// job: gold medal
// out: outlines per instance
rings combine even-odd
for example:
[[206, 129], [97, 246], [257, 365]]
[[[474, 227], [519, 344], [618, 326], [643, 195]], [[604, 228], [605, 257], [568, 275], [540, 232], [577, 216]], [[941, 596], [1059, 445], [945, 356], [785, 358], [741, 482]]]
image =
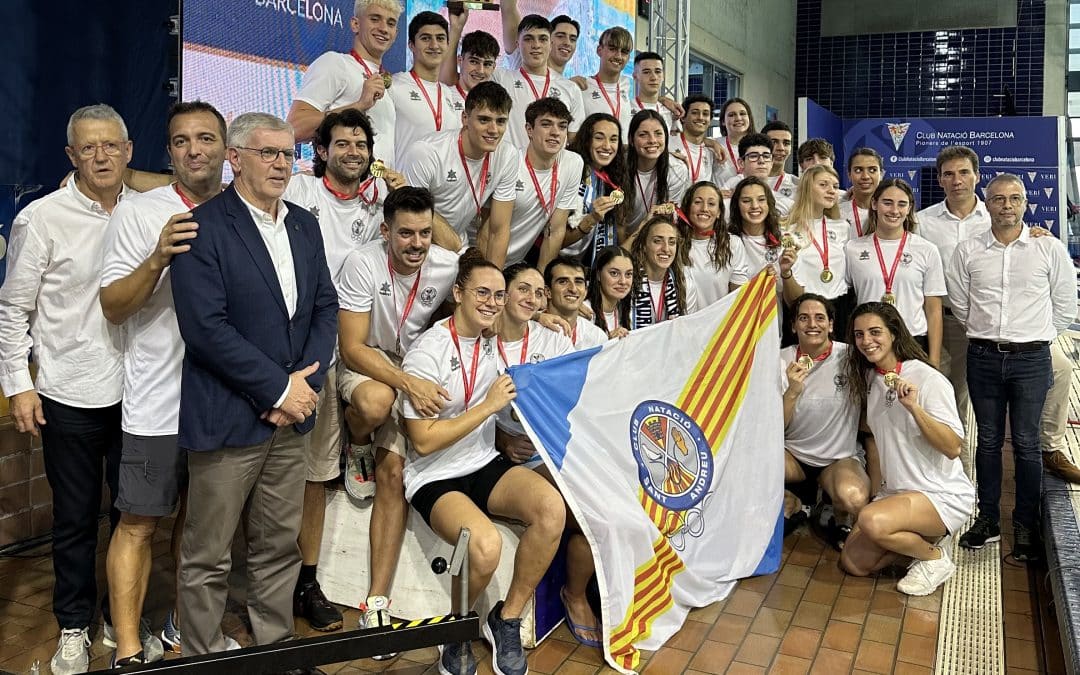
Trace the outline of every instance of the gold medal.
[[385, 178], [388, 169], [385, 163], [381, 159], [376, 159], [371, 162], [369, 169], [371, 176], [378, 178]]
[[385, 88], [387, 89], [391, 87], [392, 81], [392, 76], [388, 73], [384, 72], [380, 75]]
[[615, 189], [610, 192], [609, 197], [614, 200], [615, 205], [621, 204], [624, 199], [624, 195], [623, 191], [619, 189]]
[[671, 215], [675, 213], [675, 205], [672, 203], [665, 203], [655, 206], [655, 213], [663, 215]]
[[899, 375], [895, 372], [889, 372], [884, 374], [884, 382], [887, 387], [891, 390], [895, 390], [899, 379]]
[[781, 245], [783, 249], [788, 250], [792, 250], [797, 248], [797, 242], [795, 238], [792, 234], [786, 233], [781, 236]]
[[896, 305], [896, 295], [890, 292], [886, 292], [882, 297], [882, 302], [892, 305]]
[[826, 268], [819, 275], [822, 282], [829, 283], [833, 280], [834, 276], [830, 269]]
[[801, 355], [798, 360], [798, 364], [804, 368], [808, 372], [812, 370], [814, 363], [813, 359], [808, 355]]

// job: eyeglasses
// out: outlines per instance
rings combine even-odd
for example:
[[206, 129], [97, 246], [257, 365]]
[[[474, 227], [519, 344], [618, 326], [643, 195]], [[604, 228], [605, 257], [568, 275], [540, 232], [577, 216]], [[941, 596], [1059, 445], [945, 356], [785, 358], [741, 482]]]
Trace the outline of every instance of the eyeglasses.
[[235, 147], [240, 150], [246, 150], [258, 153], [261, 160], [265, 163], [271, 163], [277, 160], [278, 156], [282, 155], [290, 164], [295, 160], [296, 154], [293, 149], [282, 149], [269, 147], [259, 148], [240, 146]]
[[1003, 207], [1008, 200], [1009, 205], [1016, 207], [1021, 205], [1027, 200], [1022, 195], [1008, 195], [1010, 196], [1000, 195], [996, 195], [987, 199], [988, 202], [998, 207]]
[[112, 142], [106, 142], [98, 144], [87, 144], [80, 147], [75, 153], [82, 159], [90, 159], [95, 157], [99, 148], [108, 156], [116, 156], [121, 153], [122, 147], [120, 143]]
[[507, 300], [507, 293], [504, 291], [493, 291], [485, 287], [475, 287], [463, 289], [471, 292], [479, 303], [484, 304], [494, 299], [495, 304], [501, 306], [506, 304]]
[[742, 156], [742, 160], [750, 162], [771, 161], [772, 157], [772, 152], [752, 152]]

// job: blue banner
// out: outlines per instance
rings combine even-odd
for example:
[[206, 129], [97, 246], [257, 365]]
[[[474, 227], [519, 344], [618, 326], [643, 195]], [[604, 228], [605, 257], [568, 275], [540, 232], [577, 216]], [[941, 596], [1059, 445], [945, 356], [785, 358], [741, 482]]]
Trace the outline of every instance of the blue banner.
[[[811, 99], [802, 96], [798, 102], [798, 141], [800, 145], [811, 138], [821, 138], [832, 144], [836, 155], [836, 160], [834, 167], [841, 177], [846, 177], [845, 167], [846, 155], [844, 151], [844, 120], [827, 109], [819, 105]], [[795, 165], [798, 161], [796, 156]]]

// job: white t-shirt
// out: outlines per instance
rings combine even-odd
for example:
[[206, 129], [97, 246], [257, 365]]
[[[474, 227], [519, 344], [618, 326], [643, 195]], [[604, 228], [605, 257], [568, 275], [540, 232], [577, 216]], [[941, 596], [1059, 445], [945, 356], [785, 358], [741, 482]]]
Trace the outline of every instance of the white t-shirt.
[[[302, 101], [323, 113], [358, 101], [361, 97], [364, 82], [369, 72], [377, 76], [381, 67], [373, 62], [364, 60], [368, 71], [350, 53], [326, 52], [317, 58], [308, 68], [304, 76], [302, 85], [294, 100]], [[396, 157], [395, 146], [395, 109], [390, 96], [382, 96], [366, 113], [371, 121], [375, 136], [372, 156], [391, 162]]]
[[739, 156], [738, 149], [738, 143], [730, 143], [726, 137], [722, 137], [718, 139], [724, 148], [726, 153], [726, 158], [724, 162], [716, 162], [714, 165], [713, 176], [714, 174], [713, 182], [718, 185], [724, 186], [731, 178], [736, 177], [742, 178], [742, 172], [739, 171], [736, 163]]
[[[524, 339], [511, 342], [503, 342], [498, 337], [496, 342], [499, 353], [499, 373], [506, 372], [509, 366], [539, 363], [552, 358], [573, 352], [574, 348], [569, 339], [557, 332], [549, 330], [534, 321], [528, 321], [528, 341], [526, 346]], [[525, 435], [526, 431], [514, 413], [512, 407], [508, 405], [496, 415], [497, 427], [517, 436]], [[522, 347], [526, 348], [526, 356], [522, 359]]]
[[[857, 454], [856, 440], [860, 411], [859, 407], [852, 404], [848, 396], [846, 365], [849, 349], [847, 344], [834, 341], [831, 354], [822, 361], [815, 363], [804, 381], [804, 391], [797, 401], [791, 421], [785, 429], [785, 448], [799, 461], [810, 466], [822, 467]], [[786, 370], [796, 358], [797, 345], [793, 345], [780, 350], [781, 369], [781, 390], [786, 390], [789, 385]]]
[[[936, 494], [950, 501], [958, 498], [970, 504], [969, 513], [974, 507], [975, 489], [964, 472], [960, 459], [949, 459], [935, 449], [922, 434], [914, 418], [885, 385], [883, 376], [871, 371], [866, 419], [876, 441], [883, 484], [881, 488], [890, 492], [905, 491], [920, 491], [933, 499]], [[964, 431], [956, 410], [953, 388], [946, 377], [930, 366], [920, 361], [912, 360], [902, 363], [900, 377], [917, 386], [919, 405], [934, 419], [946, 425], [962, 438]]]
[[464, 109], [465, 98], [467, 97], [467, 93], [459, 82], [456, 86], [444, 87], [444, 94], [452, 107], [453, 113], [459, 120], [458, 125], [460, 128], [461, 124], [460, 120]]
[[[441, 321], [418, 338], [403, 358], [402, 371], [435, 383], [444, 388], [451, 396], [435, 418], [426, 418], [416, 411], [408, 397], [403, 397], [403, 410], [405, 419], [451, 419], [466, 412], [464, 373], [474, 387], [469, 404], [474, 407], [483, 401], [499, 374], [499, 359], [494, 338], [459, 338], [460, 352], [456, 348], [446, 321]], [[492, 415], [461, 439], [445, 448], [426, 456], [420, 455], [410, 446], [403, 474], [406, 499], [410, 500], [422, 486], [437, 481], [464, 476], [477, 471], [498, 455], [494, 444], [496, 416]], [[471, 374], [475, 349], [480, 349], [474, 383]]]
[[744, 242], [744, 249], [748, 262], [750, 276], [754, 276], [768, 265], [772, 267], [778, 278], [780, 273], [779, 264], [779, 259], [782, 253], [782, 249], [779, 245], [775, 246], [767, 246], [765, 235], [749, 235], [743, 234], [738, 237]]
[[[840, 202], [839, 206], [841, 219], [849, 223], [851, 229], [850, 238], [855, 239], [862, 236], [866, 231], [869, 220], [869, 209], [864, 209], [856, 206], [856, 202], [844, 199]], [[855, 209], [856, 209], [857, 207], [857, 219]]]
[[581, 94], [583, 113], [581, 120], [575, 120], [579, 123], [593, 113], [603, 113], [613, 115], [619, 122], [623, 141], [626, 141], [629, 126], [632, 115], [629, 92], [631, 86], [629, 77], [620, 76], [618, 83], [603, 83], [603, 92], [594, 76], [586, 76], [586, 89]]
[[[704, 180], [712, 180], [715, 157], [710, 149], [703, 144], [699, 145], [691, 141], [680, 133], [669, 135], [668, 151], [680, 153], [689, 160], [688, 175], [689, 185]], [[674, 158], [669, 158], [669, 163], [681, 163], [681, 161]]]
[[[143, 436], [177, 435], [180, 398], [182, 364], [185, 350], [176, 319], [170, 280], [170, 269], [166, 268], [161, 274], [152, 294], [140, 309], [126, 319], [121, 328], [124, 377], [122, 407], [122, 428], [126, 433]], [[105, 241], [101, 288], [130, 275], [156, 250], [162, 228], [171, 216], [190, 211], [171, 184], [140, 194], [134, 194], [117, 205], [109, 221]]]
[[[912, 335], [927, 335], [928, 326], [923, 304], [925, 296], [946, 296], [947, 292], [942, 265], [936, 246], [917, 235], [909, 234], [897, 266], [892, 291], [896, 298], [896, 307]], [[879, 259], [875, 247], [873, 234], [846, 242], [845, 250], [847, 282], [855, 290], [858, 303], [881, 301], [886, 289]], [[900, 240], [878, 240], [887, 273], [891, 269], [898, 253]]]
[[[777, 184], [777, 177], [768, 177], [767, 179], [763, 179], [769, 186], [773, 193], [776, 210], [781, 216], [787, 216], [794, 204], [794, 200], [784, 195], [773, 187]], [[737, 174], [728, 178], [722, 185], [725, 190], [732, 190], [747, 177], [741, 174]], [[725, 200], [725, 212], [728, 212], [731, 207], [730, 200]]]
[[359, 313], [370, 312], [369, 331], [366, 344], [389, 353], [397, 353], [398, 328], [409, 296], [415, 283], [417, 292], [408, 316], [401, 328], [400, 338], [402, 350], [408, 350], [417, 337], [426, 327], [433, 313], [449, 294], [458, 273], [458, 255], [435, 245], [431, 246], [419, 273], [420, 279], [418, 285], [416, 274], [405, 276], [395, 273], [391, 279], [386, 243], [380, 238], [350, 253], [345, 260], [337, 281], [340, 309]]
[[[630, 99], [631, 103], [631, 117], [641, 110], [646, 109], [655, 111], [664, 119], [670, 134], [674, 133], [676, 123], [670, 110], [658, 102], [654, 103], [643, 102], [639, 97], [634, 97]], [[628, 133], [628, 123], [622, 130], [624, 142]]]
[[[578, 190], [583, 169], [583, 160], [577, 153], [563, 150], [558, 157], [556, 167], [552, 169], [535, 169], [536, 184], [526, 162], [525, 151], [520, 153], [515, 184], [515, 197], [510, 229], [510, 239], [506, 260], [507, 266], [524, 260], [539, 235], [544, 232], [551, 214], [556, 209], [574, 210], [580, 202]], [[553, 169], [557, 168], [556, 185], [552, 194]], [[538, 196], [537, 184], [541, 192]]]
[[375, 179], [364, 185], [361, 195], [348, 200], [337, 199], [325, 186], [322, 179], [308, 174], [297, 174], [292, 176], [283, 196], [285, 200], [295, 203], [311, 212], [319, 222], [331, 278], [336, 283], [342, 264], [349, 253], [380, 237], [380, 226], [383, 221], [383, 203], [389, 191], [383, 179]]
[[[398, 73], [392, 76], [393, 83], [389, 91], [389, 96], [393, 104], [397, 117], [395, 128], [396, 166], [400, 167], [407, 152], [420, 139], [430, 134], [442, 131], [456, 130], [461, 128], [461, 110], [455, 109], [454, 102], [456, 92], [454, 87], [420, 79], [418, 84], [410, 71]], [[441, 111], [441, 128], [436, 130], [435, 113]]]
[[578, 315], [571, 338], [573, 348], [578, 351], [587, 349], [604, 344], [609, 340], [608, 335], [592, 321], [588, 320]]
[[[634, 181], [628, 188], [633, 191], [633, 210], [630, 220], [631, 225], [630, 232], [635, 231], [647, 218], [651, 208], [659, 203], [657, 196], [656, 181], [656, 169], [647, 172], [633, 171]], [[683, 162], [669, 156], [667, 176], [668, 195], [667, 202], [680, 203], [689, 185], [689, 173]]]
[[[846, 221], [828, 219], [826, 223], [826, 231], [828, 239], [828, 252], [829, 268], [833, 275], [831, 281], [826, 283], [819, 277], [824, 269], [822, 256], [803, 231], [797, 230], [792, 231], [799, 245], [798, 255], [791, 270], [796, 281], [808, 292], [816, 293], [830, 299], [842, 296], [847, 292], [845, 245], [849, 238], [850, 228]], [[811, 223], [809, 229], [818, 247], [825, 248], [821, 239], [821, 221]]]
[[731, 257], [726, 267], [717, 269], [711, 255], [712, 239], [692, 239], [689, 252], [691, 265], [683, 271], [685, 275], [693, 278], [693, 283], [696, 289], [699, 307], [705, 307], [714, 303], [729, 293], [729, 284], [741, 285], [746, 283], [752, 275], [750, 271], [750, 264], [741, 238], [729, 235], [729, 244], [731, 251]]
[[428, 188], [434, 196], [435, 209], [463, 239], [475, 244], [477, 229], [477, 202], [474, 198], [474, 192], [482, 208], [489, 199], [505, 202], [513, 202], [517, 194], [515, 190], [520, 156], [504, 137], [490, 157], [486, 181], [481, 192], [483, 159], [474, 160], [466, 158], [467, 172], [462, 163], [458, 145], [459, 131], [452, 130], [429, 135], [408, 151], [402, 168], [409, 185]]
[[496, 68], [491, 79], [503, 86], [509, 94], [513, 102], [509, 118], [506, 140], [520, 150], [524, 150], [528, 144], [528, 138], [525, 128], [525, 110], [528, 105], [545, 95], [545, 83], [547, 83], [546, 95], [560, 100], [566, 104], [572, 116], [568, 131], [575, 134], [584, 118], [581, 91], [578, 85], [560, 75], [549, 67], [548, 72], [551, 78], [522, 73], [522, 69], [510, 70], [503, 68]]
[[793, 201], [798, 187], [798, 177], [784, 171], [780, 176], [771, 176], [767, 182], [768, 182], [775, 195], [784, 197]]

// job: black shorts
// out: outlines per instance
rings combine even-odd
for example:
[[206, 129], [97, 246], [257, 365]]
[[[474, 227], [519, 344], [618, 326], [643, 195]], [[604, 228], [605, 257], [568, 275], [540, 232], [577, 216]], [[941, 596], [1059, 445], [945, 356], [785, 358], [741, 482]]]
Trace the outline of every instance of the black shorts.
[[178, 448], [178, 435], [154, 436], [139, 436], [124, 432], [119, 473], [119, 487], [114, 506], [119, 512], [148, 517], [163, 517], [172, 514], [177, 507], [180, 492], [186, 490], [188, 479], [187, 452]]
[[799, 482], [786, 484], [786, 489], [796, 495], [804, 505], [811, 506], [816, 505], [818, 492], [820, 476], [829, 465], [819, 467], [806, 464], [795, 458], [795, 460], [804, 473], [805, 479]]
[[460, 477], [441, 480], [426, 484], [419, 488], [410, 501], [411, 505], [415, 508], [429, 526], [431, 526], [431, 514], [436, 503], [443, 495], [453, 492], [460, 492], [470, 498], [484, 513], [491, 515], [488, 509], [488, 500], [496, 485], [505, 473], [517, 465], [508, 460], [504, 455], [500, 454], [483, 467], [472, 473]]

